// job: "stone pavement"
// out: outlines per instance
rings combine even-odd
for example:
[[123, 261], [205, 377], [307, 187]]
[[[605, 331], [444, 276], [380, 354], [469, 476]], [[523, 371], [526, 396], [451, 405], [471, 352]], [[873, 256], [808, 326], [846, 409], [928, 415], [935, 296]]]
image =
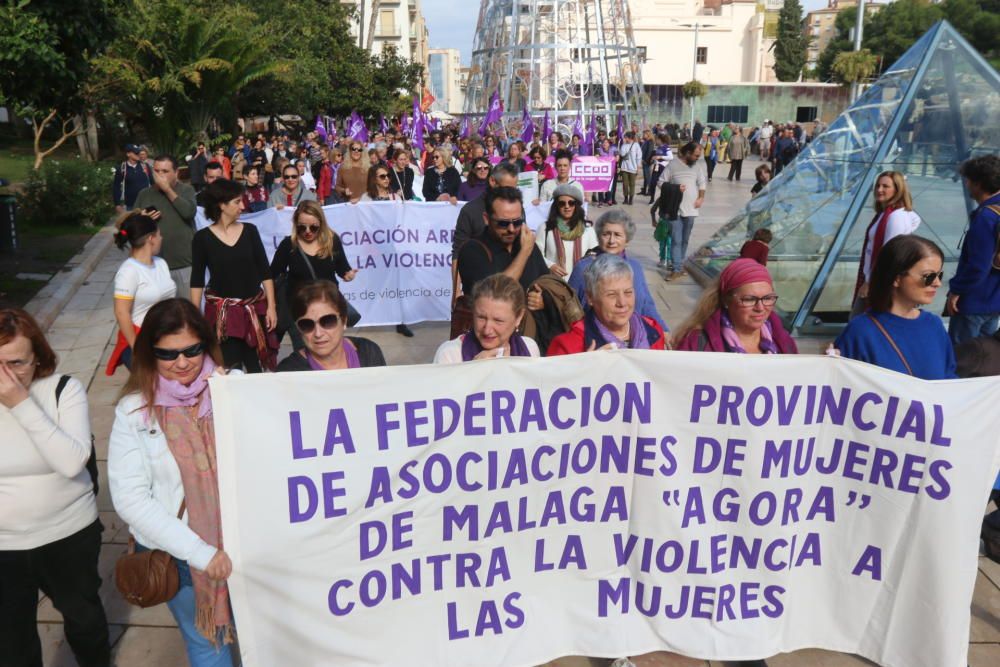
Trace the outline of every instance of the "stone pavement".
[[[61, 359], [58, 372], [74, 375], [88, 387], [92, 425], [96, 440], [102, 482], [98, 503], [105, 532], [99, 570], [103, 579], [102, 596], [109, 619], [116, 663], [119, 667], [173, 667], [187, 664], [182, 641], [166, 605], [144, 610], [127, 605], [114, 588], [112, 573], [115, 561], [125, 550], [129, 532], [114, 512], [106, 485], [107, 444], [114, 416], [114, 406], [127, 373], [122, 368], [111, 378], [103, 370], [116, 334], [112, 303], [114, 274], [125, 255], [113, 248], [98, 261], [93, 271], [59, 313], [48, 332], [49, 340]], [[644, 197], [629, 209], [639, 230], [628, 251], [644, 263], [647, 279], [665, 319], [673, 329], [687, 316], [701, 291], [688, 276], [667, 284], [656, 268], [657, 250]], [[981, 556], [972, 610], [969, 663], [971, 667], [997, 667], [1000, 663], [1000, 566]], [[448, 337], [448, 323], [412, 325], [416, 337], [407, 340], [389, 327], [365, 329], [360, 333], [380, 344], [390, 365], [430, 362], [438, 345]], [[711, 185], [699, 221], [694, 228], [690, 250], [694, 251], [747, 201], [751, 180], [736, 185], [717, 178]], [[69, 667], [76, 665], [63, 634], [61, 616], [44, 596], [38, 603], [39, 632], [43, 640], [44, 664], [48, 667]], [[768, 659], [770, 667], [846, 667], [872, 664], [857, 657], [808, 649]], [[721, 664], [657, 653], [637, 661], [638, 667], [721, 667]], [[589, 661], [580, 657], [557, 660], [560, 667], [606, 666], [609, 661]], [[817, 351], [823, 347], [824, 341], [802, 341], [804, 350]], [[604, 209], [590, 208], [590, 218], [595, 219]], [[55, 284], [44, 292], [43, 299], [59, 289]]]

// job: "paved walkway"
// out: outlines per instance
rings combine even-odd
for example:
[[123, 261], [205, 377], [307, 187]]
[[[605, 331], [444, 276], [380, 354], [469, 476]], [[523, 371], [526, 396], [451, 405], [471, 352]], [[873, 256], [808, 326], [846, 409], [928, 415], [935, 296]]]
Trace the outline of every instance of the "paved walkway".
[[[114, 405], [127, 375], [122, 368], [110, 379], [102, 371], [112, 348], [116, 331], [112, 312], [113, 276], [125, 255], [113, 249], [108, 252], [51, 325], [48, 339], [60, 356], [59, 372], [73, 375], [87, 385], [102, 482], [98, 503], [105, 529], [99, 568], [104, 581], [102, 596], [108, 616], [116, 663], [120, 667], [174, 667], [187, 664], [181, 638], [165, 605], [143, 610], [127, 605], [114, 588], [112, 573], [115, 561], [126, 549], [127, 529], [114, 512], [106, 485], [107, 444], [113, 420]], [[687, 277], [667, 284], [656, 268], [657, 248], [653, 239], [645, 200], [629, 208], [639, 228], [629, 254], [641, 259], [646, 269], [646, 277], [666, 321], [673, 329], [688, 315], [701, 290]], [[1000, 566], [981, 556], [973, 606], [969, 658], [970, 667], [997, 667], [1000, 663]], [[415, 338], [406, 339], [387, 326], [362, 332], [381, 346], [390, 365], [429, 363], [437, 346], [448, 337], [448, 323], [414, 325]], [[717, 178], [710, 186], [705, 205], [691, 239], [692, 253], [747, 201], [751, 181], [735, 184]], [[44, 664], [48, 667], [72, 667], [75, 663], [63, 634], [61, 616], [44, 597], [39, 602], [39, 632], [43, 640]], [[809, 650], [768, 659], [770, 667], [846, 667], [872, 664], [852, 656]], [[719, 663], [657, 654], [637, 662], [638, 667], [720, 667]], [[585, 667], [592, 662], [582, 659], [558, 660], [560, 667]], [[823, 341], [811, 341], [804, 350], [819, 350]], [[592, 219], [605, 209], [591, 208]], [[594, 661], [592, 665], [606, 665], [608, 661]]]

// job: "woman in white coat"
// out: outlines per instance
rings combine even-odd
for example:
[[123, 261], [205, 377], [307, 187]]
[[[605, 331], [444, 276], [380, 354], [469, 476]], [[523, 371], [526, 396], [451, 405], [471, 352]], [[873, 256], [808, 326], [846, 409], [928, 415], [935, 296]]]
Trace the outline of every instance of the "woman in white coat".
[[208, 378], [223, 371], [221, 353], [212, 328], [191, 301], [176, 298], [159, 302], [148, 312], [134, 345], [132, 372], [118, 404], [109, 446], [108, 471], [111, 495], [117, 513], [127, 523], [139, 549], [161, 549], [173, 557], [178, 567], [180, 587], [174, 598], [167, 603], [185, 640], [190, 667], [231, 667], [230, 645], [235, 637], [226, 581], [233, 567], [222, 546], [212, 407]]
[[543, 255], [551, 273], [564, 279], [572, 273], [574, 265], [591, 249], [597, 247], [599, 243], [591, 222], [585, 219], [584, 214], [582, 193], [577, 185], [563, 184], [555, 188], [549, 214], [544, 227], [536, 236], [536, 243]]

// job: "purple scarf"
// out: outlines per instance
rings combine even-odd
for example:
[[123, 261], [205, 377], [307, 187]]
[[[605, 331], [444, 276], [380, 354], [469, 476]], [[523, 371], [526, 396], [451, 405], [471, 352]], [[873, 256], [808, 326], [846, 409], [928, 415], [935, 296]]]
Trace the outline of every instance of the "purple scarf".
[[629, 320], [629, 340], [627, 344], [610, 331], [596, 316], [592, 316], [597, 330], [606, 343], [611, 343], [618, 349], [626, 348], [633, 349], [650, 349], [650, 344], [643, 319], [637, 312], [633, 312]]
[[199, 406], [198, 417], [203, 418], [212, 413], [212, 406], [210, 394], [208, 390], [208, 379], [216, 369], [216, 365], [209, 355], [205, 354], [201, 371], [197, 377], [187, 386], [175, 380], [166, 379], [161, 375], [157, 376], [153, 406], [162, 407]]
[[[344, 348], [348, 368], [361, 368], [359, 356], [356, 347], [348, 338], [344, 338], [342, 344]], [[305, 355], [310, 366], [311, 370], [325, 370], [307, 349]]]
[[[743, 347], [727, 312], [723, 309], [721, 313], [721, 332], [723, 341], [730, 352], [737, 353], [747, 353]], [[773, 338], [773, 334], [770, 321], [766, 319], [761, 330], [761, 334], [760, 347], [762, 352], [766, 354], [778, 354], [779, 350]]]
[[[474, 333], [470, 331], [463, 335], [462, 347], [461, 348], [463, 362], [470, 361], [474, 359], [483, 349]], [[510, 356], [528, 357], [531, 356], [526, 344], [520, 334], [514, 333], [509, 340], [510, 352]]]

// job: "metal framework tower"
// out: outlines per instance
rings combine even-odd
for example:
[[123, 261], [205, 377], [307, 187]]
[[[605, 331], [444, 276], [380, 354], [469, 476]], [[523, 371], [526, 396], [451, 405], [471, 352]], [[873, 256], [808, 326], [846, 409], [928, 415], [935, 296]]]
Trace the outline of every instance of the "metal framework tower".
[[553, 124], [570, 126], [580, 111], [588, 121], [592, 111], [603, 118], [605, 127], [613, 127], [618, 110], [623, 109], [629, 121], [642, 111], [641, 68], [631, 26], [631, 18], [627, 0], [481, 0], [481, 4], [465, 106], [465, 114], [485, 113], [493, 92], [497, 90], [504, 104], [505, 121], [520, 117], [524, 106], [534, 115], [548, 111]]

